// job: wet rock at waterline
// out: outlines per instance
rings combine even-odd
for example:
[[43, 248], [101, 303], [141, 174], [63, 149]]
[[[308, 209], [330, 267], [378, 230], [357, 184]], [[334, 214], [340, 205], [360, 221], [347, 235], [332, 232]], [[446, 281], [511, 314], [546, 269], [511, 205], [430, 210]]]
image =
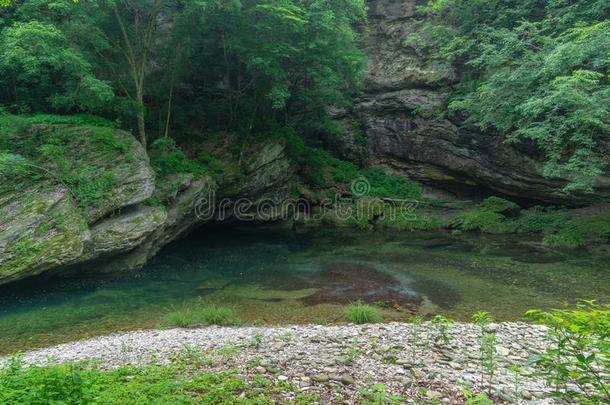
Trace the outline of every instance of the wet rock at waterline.
[[[25, 128], [23, 136], [43, 137], [56, 133], [65, 141], [66, 163], [73, 173], [89, 173], [87, 181], [92, 183], [90, 189], [70, 188], [56, 178], [32, 177], [31, 181], [18, 187], [2, 187], [7, 184], [21, 184], [17, 179], [0, 177], [0, 285], [37, 275], [78, 272], [115, 272], [140, 268], [164, 246], [212, 219], [198, 215], [197, 209], [202, 198], [207, 198], [212, 205], [217, 202], [209, 196], [235, 201], [245, 196], [255, 202], [264, 198], [279, 202], [286, 198], [291, 171], [284, 146], [275, 143], [255, 145], [243, 155], [245, 172], [235, 178], [227, 177], [221, 187], [223, 194], [215, 195], [217, 185], [207, 176], [197, 177], [187, 172], [156, 177], [145, 151], [131, 134], [116, 129], [62, 125], [36, 125]], [[53, 173], [55, 163], [49, 160], [41, 163], [49, 173]]]

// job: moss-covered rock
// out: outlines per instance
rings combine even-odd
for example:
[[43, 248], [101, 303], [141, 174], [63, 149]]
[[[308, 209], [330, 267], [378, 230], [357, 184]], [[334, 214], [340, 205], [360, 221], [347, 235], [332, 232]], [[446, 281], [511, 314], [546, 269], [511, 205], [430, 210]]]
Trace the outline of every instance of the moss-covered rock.
[[25, 277], [39, 274], [49, 269], [70, 264], [76, 262], [83, 252], [84, 246], [90, 239], [90, 234], [86, 224], [67, 189], [60, 187], [48, 188], [49, 184], [42, 184], [36, 187], [9, 195], [4, 194], [0, 198], [0, 285], [5, 283]]
[[163, 213], [150, 207], [138, 208], [139, 204], [153, 194], [155, 178], [145, 151], [131, 134], [111, 127], [86, 125], [81, 123], [64, 123], [60, 117], [48, 117], [48, 123], [38, 117], [0, 116], [0, 284], [62, 268], [103, 256], [132, 249], [164, 221]]

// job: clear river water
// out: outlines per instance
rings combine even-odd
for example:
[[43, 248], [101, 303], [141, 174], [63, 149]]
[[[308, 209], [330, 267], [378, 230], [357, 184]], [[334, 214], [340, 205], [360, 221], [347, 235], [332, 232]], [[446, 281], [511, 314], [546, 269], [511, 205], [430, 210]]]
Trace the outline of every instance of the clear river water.
[[400, 233], [387, 231], [363, 232], [344, 229], [311, 229], [297, 232], [282, 228], [206, 229], [168, 246], [141, 271], [131, 274], [95, 276], [82, 269], [77, 277], [54, 279], [36, 279], [0, 288], [0, 353], [4, 354], [113, 332], [158, 327], [167, 313], [182, 309], [218, 305], [230, 307], [243, 324], [343, 323], [345, 306], [359, 300], [379, 305], [387, 321], [406, 320], [415, 314], [426, 316], [443, 314], [457, 320], [467, 320], [476, 311], [487, 310], [498, 320], [519, 320], [528, 308], [544, 309], [564, 306], [579, 299], [593, 299], [606, 303], [610, 301], [610, 245], [591, 250], [565, 251], [546, 248], [535, 239], [523, 236], [496, 236], [472, 234], [453, 236], [446, 232]]

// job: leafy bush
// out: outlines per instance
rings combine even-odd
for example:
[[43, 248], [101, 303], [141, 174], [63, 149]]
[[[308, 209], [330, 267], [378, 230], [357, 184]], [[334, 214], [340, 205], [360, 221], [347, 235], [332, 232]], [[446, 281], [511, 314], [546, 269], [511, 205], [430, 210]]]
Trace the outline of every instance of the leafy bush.
[[570, 218], [569, 213], [562, 211], [556, 211], [549, 209], [545, 209], [542, 207], [533, 207], [533, 208], [523, 211], [521, 217], [516, 220], [516, 231], [523, 233], [538, 233], [554, 231], [567, 222]]
[[95, 395], [93, 382], [82, 375], [82, 370], [72, 364], [48, 367], [31, 367], [25, 368], [19, 359], [12, 359], [6, 369], [0, 371], [0, 402], [7, 404], [44, 404], [53, 403], [80, 404], [93, 402]]
[[495, 233], [514, 232], [514, 224], [508, 223], [506, 215], [513, 212], [517, 212], [519, 208], [516, 204], [498, 197], [490, 197], [482, 202], [477, 209], [458, 215], [454, 221], [453, 226], [465, 231], [480, 230], [484, 232]]
[[174, 140], [170, 138], [161, 138], [152, 143], [149, 153], [151, 163], [156, 173], [161, 176], [165, 176], [173, 174], [186, 173], [203, 174], [205, 171], [201, 165], [189, 159], [184, 153], [176, 144]]
[[510, 201], [501, 198], [499, 197], [493, 196], [484, 200], [479, 206], [482, 211], [492, 212], [499, 213], [507, 213], [511, 211], [515, 211], [519, 209], [518, 205]]
[[215, 175], [219, 175], [226, 171], [226, 164], [214, 156], [209, 153], [205, 152], [200, 152], [197, 157], [197, 162], [202, 165], [205, 169], [205, 171]]
[[285, 133], [287, 141], [289, 157], [300, 166], [299, 172], [305, 181], [312, 186], [321, 187], [330, 187], [337, 183], [348, 183], [359, 176], [359, 170], [357, 166], [352, 163], [343, 161], [335, 157], [329, 152], [319, 147], [307, 145], [301, 137], [294, 131], [290, 131]]
[[555, 310], [547, 312], [533, 310], [526, 313], [526, 318], [542, 323], [549, 328], [549, 336], [551, 343], [547, 349], [541, 354], [530, 360], [555, 388], [556, 395], [569, 401], [586, 404], [601, 404], [610, 402], [610, 348], [610, 306], [602, 306], [590, 301], [584, 301], [573, 310]]
[[384, 198], [411, 199], [417, 200], [421, 199], [422, 191], [422, 184], [415, 182], [411, 182], [400, 176], [386, 174], [382, 169], [376, 168], [372, 168], [370, 169], [362, 170], [361, 175], [363, 176], [370, 182], [371, 186], [370, 196]]
[[467, 231], [479, 230], [492, 233], [499, 232], [503, 229], [502, 226], [506, 218], [503, 215], [493, 212], [481, 210], [475, 210], [458, 215], [454, 223], [455, 226], [462, 230]]
[[383, 321], [383, 317], [380, 312], [377, 308], [371, 305], [365, 304], [359, 301], [350, 305], [346, 310], [345, 313], [346, 318], [349, 322], [357, 324], [375, 323]]
[[555, 227], [548, 229], [545, 233], [544, 242], [552, 246], [576, 248], [583, 246], [589, 242], [605, 242], [610, 240], [610, 211], [596, 214], [579, 216], [572, 219], [566, 222], [561, 222]]

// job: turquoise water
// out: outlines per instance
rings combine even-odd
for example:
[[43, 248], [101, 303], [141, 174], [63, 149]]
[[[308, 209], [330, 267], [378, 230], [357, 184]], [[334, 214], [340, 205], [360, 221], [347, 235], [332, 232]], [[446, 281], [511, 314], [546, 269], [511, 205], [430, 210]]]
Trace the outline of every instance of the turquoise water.
[[559, 307], [582, 298], [610, 302], [610, 249], [606, 246], [590, 251], [559, 251], [546, 248], [535, 240], [523, 237], [467, 235], [458, 237], [442, 232], [420, 233], [373, 232], [367, 233], [337, 229], [314, 229], [297, 232], [287, 229], [252, 228], [225, 230], [209, 228], [167, 247], [145, 268], [138, 273], [58, 279], [37, 279], [0, 288], [0, 352], [5, 353], [118, 331], [157, 327], [167, 313], [177, 310], [213, 304], [231, 307], [242, 322], [249, 324], [314, 323], [342, 323], [345, 305], [358, 300], [374, 303], [382, 308], [386, 320], [405, 320], [414, 314], [427, 316], [440, 313], [464, 321], [478, 310], [489, 310], [498, 320], [517, 320], [526, 309]]

